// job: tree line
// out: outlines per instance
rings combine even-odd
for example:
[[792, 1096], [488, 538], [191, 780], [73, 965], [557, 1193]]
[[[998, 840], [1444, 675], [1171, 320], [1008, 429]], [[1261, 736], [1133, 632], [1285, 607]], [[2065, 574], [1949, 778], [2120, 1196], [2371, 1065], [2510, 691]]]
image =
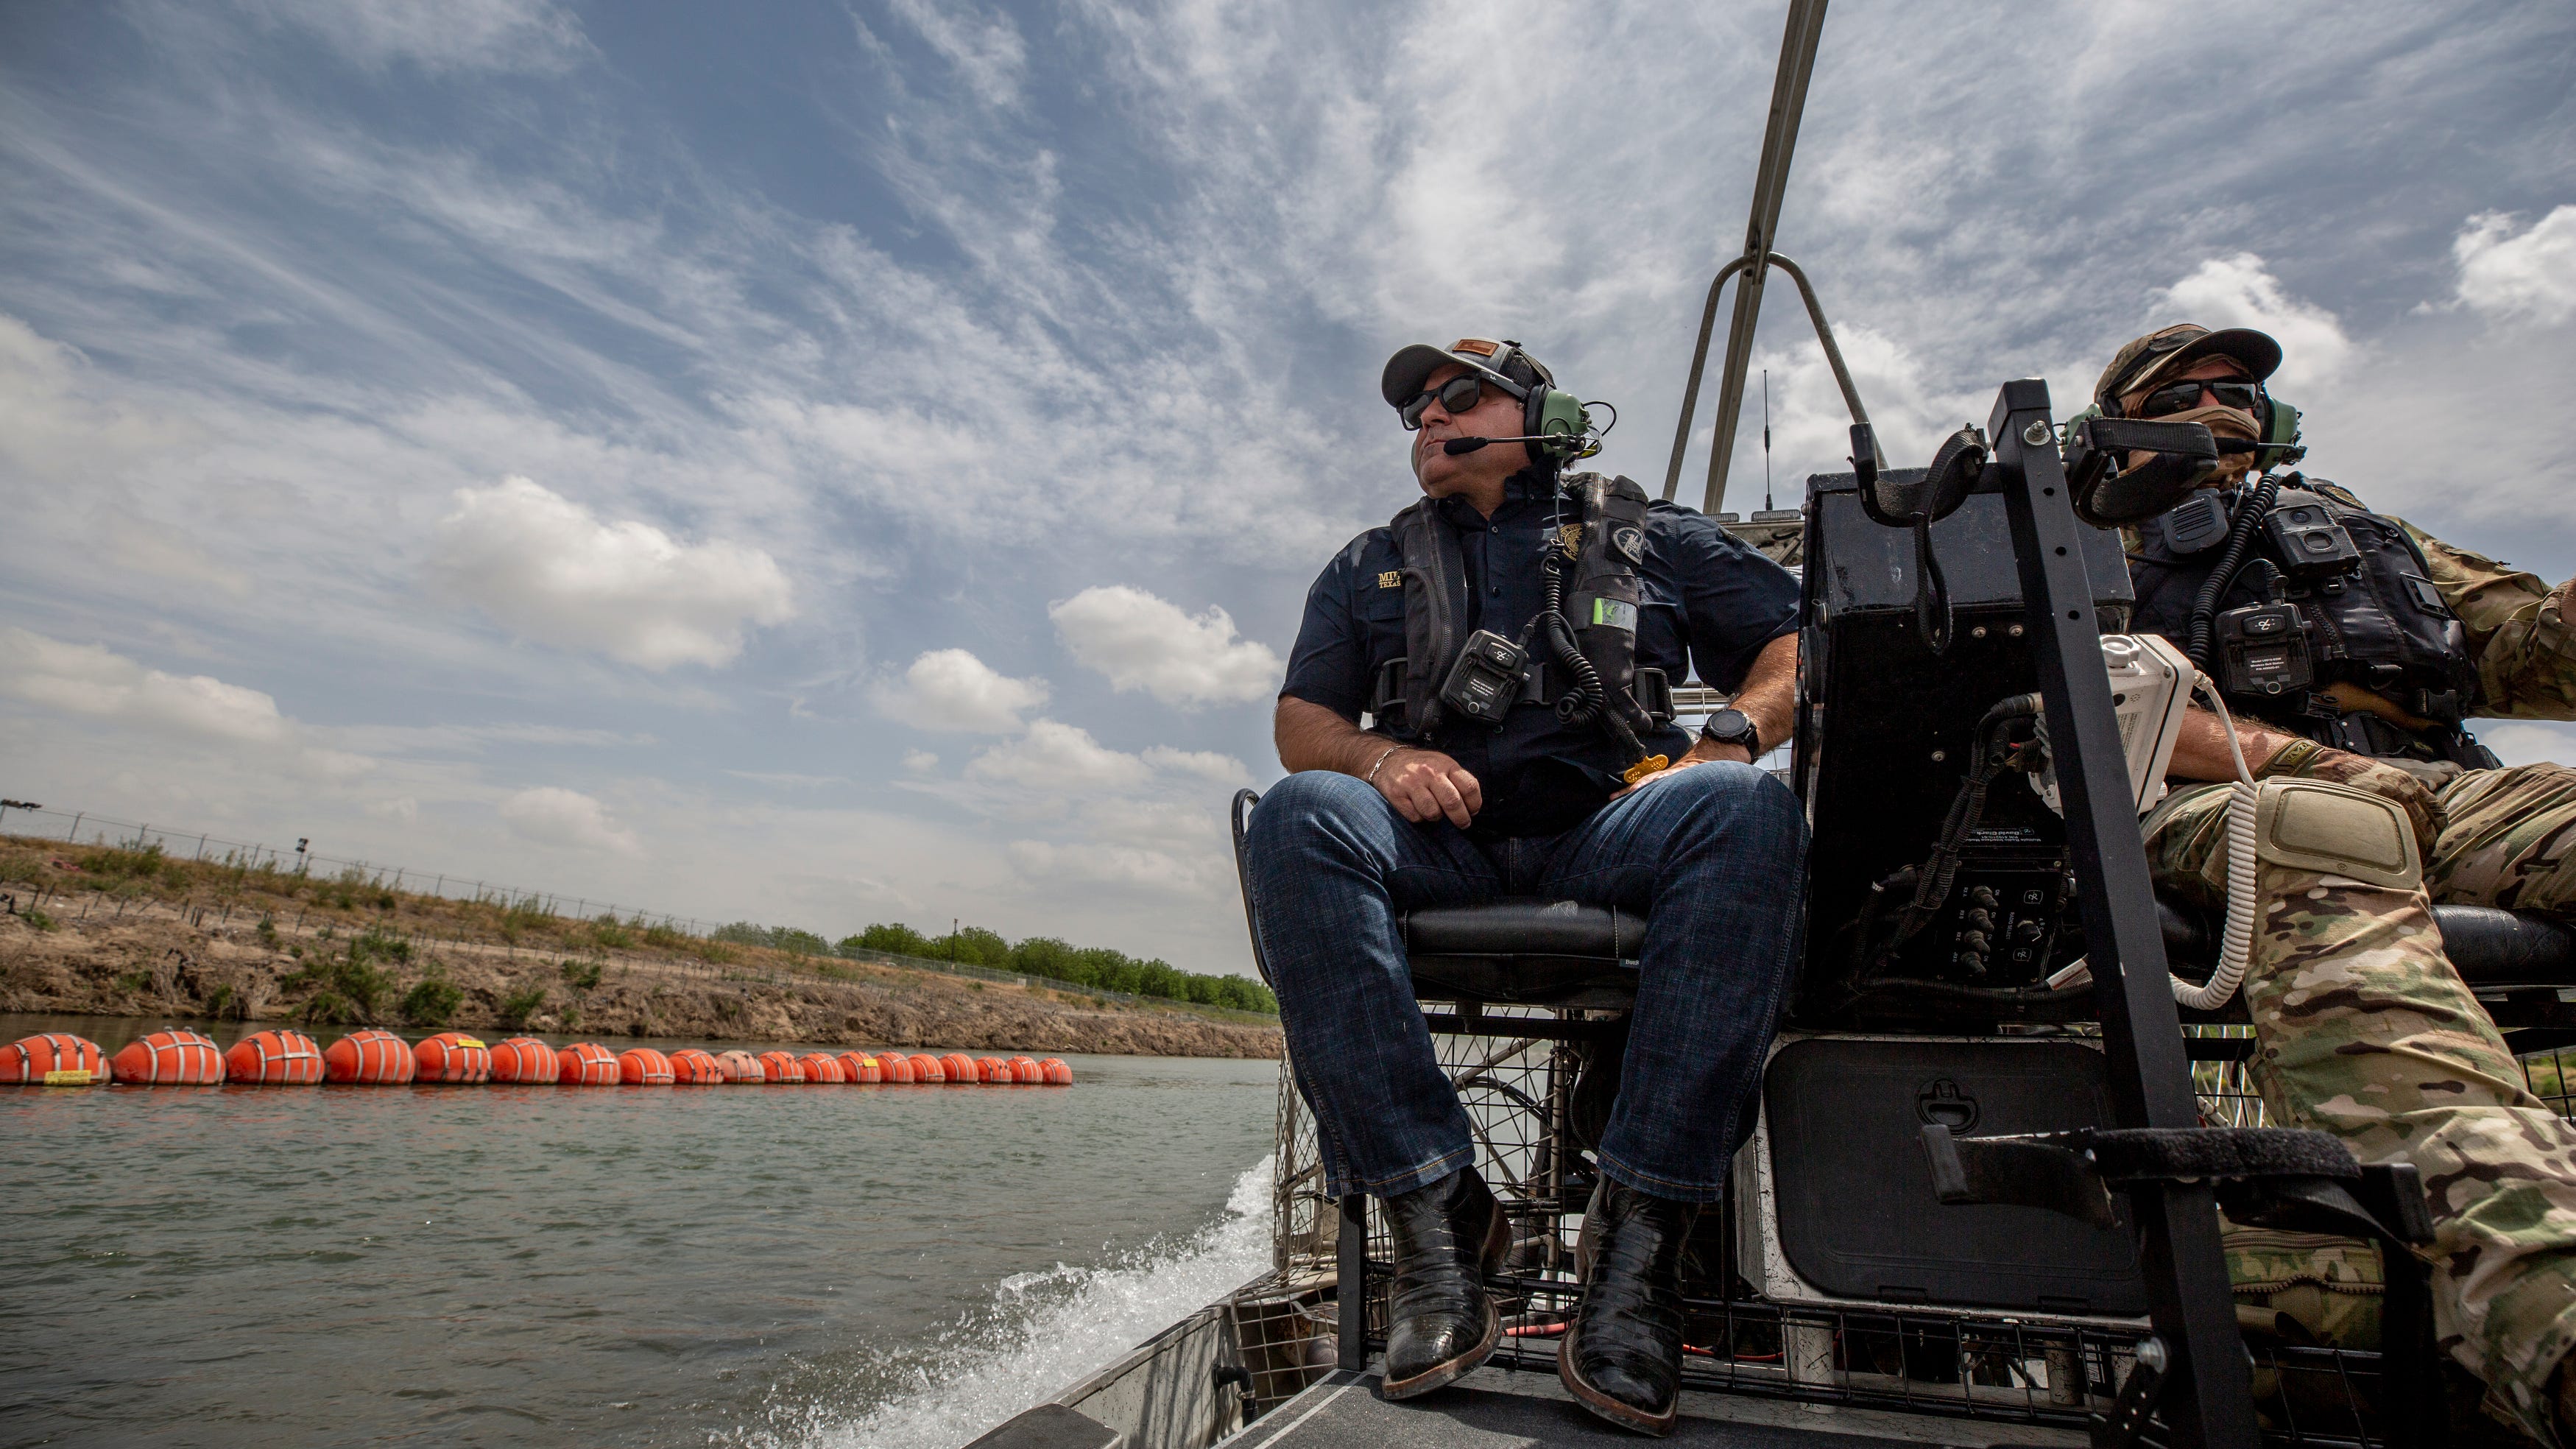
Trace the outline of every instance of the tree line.
[[710, 933], [714, 939], [766, 946], [800, 955], [851, 958], [893, 954], [973, 965], [1130, 994], [1272, 1014], [1279, 1008], [1270, 988], [1251, 978], [1185, 972], [1159, 959], [1137, 959], [1109, 947], [1077, 947], [1055, 937], [1032, 936], [1014, 943], [984, 927], [963, 927], [950, 933], [927, 935], [901, 923], [876, 923], [833, 944], [810, 931], [737, 922]]

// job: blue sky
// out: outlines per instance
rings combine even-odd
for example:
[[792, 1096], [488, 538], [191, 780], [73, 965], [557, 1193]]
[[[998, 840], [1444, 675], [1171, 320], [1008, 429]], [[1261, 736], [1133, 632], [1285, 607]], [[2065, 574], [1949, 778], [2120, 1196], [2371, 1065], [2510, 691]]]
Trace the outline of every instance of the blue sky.
[[[1058, 934], [1214, 970], [1249, 966], [1221, 825], [1231, 787], [1275, 778], [1267, 711], [1305, 587], [1330, 550], [1412, 492], [1376, 370], [1402, 342], [1509, 334], [1624, 416], [1603, 463], [1658, 484], [1702, 289], [1739, 240], [1782, 18], [1776, 6], [1409, 6], [560, 5], [526, 0], [204, 0], [7, 7], [0, 27], [0, 792], [64, 806], [714, 916], [845, 931], [880, 918]], [[1921, 456], [2012, 376], [2046, 376], [2069, 411], [2119, 341], [2173, 318], [2270, 326], [2292, 352], [2276, 389], [2309, 409], [2310, 468], [2445, 536], [2560, 579], [2576, 567], [2565, 460], [2576, 450], [2576, 12], [2557, 6], [2275, 5], [2185, 17], [2168, 4], [1926, 6], [1849, 0], [1828, 21], [1780, 241], [1816, 278], [1892, 455]], [[1762, 334], [1784, 482], [1842, 451], [1831, 384], [1783, 287]], [[2522, 722], [2488, 731], [2508, 758], [2570, 757], [2576, 733]], [[1760, 460], [1748, 428], [1730, 505], [1756, 507]]]

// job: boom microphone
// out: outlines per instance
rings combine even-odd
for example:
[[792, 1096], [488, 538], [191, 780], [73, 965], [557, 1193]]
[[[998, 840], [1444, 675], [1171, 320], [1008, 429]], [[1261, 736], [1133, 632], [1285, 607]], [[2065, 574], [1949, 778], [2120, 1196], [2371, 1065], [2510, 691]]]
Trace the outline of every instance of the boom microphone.
[[1572, 436], [1567, 434], [1548, 434], [1508, 437], [1464, 437], [1447, 440], [1442, 445], [1448, 455], [1455, 456], [1475, 452], [1491, 444], [1504, 443], [1562, 443]]

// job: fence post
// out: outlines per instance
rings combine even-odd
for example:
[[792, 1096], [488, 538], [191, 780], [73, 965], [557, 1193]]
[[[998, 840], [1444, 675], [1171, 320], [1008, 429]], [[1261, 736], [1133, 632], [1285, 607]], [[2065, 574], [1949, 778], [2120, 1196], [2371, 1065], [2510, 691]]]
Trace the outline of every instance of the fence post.
[[201, 862], [203, 859], [207, 836], [201, 833], [200, 841], [195, 854], [195, 859]]
[[67, 832], [66, 841], [76, 843], [78, 825], [80, 824], [85, 812], [76, 813], [71, 826]]

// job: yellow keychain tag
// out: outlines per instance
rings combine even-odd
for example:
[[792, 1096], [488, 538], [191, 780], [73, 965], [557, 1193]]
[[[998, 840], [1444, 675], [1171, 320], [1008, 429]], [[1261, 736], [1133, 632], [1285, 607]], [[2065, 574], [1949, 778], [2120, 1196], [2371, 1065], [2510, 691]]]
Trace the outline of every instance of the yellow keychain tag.
[[1649, 756], [1628, 768], [1622, 776], [1624, 782], [1631, 786], [1668, 768], [1670, 762], [1666, 756], [1658, 754]]
[[87, 1069], [52, 1069], [44, 1073], [43, 1084], [47, 1086], [87, 1086], [93, 1084], [93, 1073]]

